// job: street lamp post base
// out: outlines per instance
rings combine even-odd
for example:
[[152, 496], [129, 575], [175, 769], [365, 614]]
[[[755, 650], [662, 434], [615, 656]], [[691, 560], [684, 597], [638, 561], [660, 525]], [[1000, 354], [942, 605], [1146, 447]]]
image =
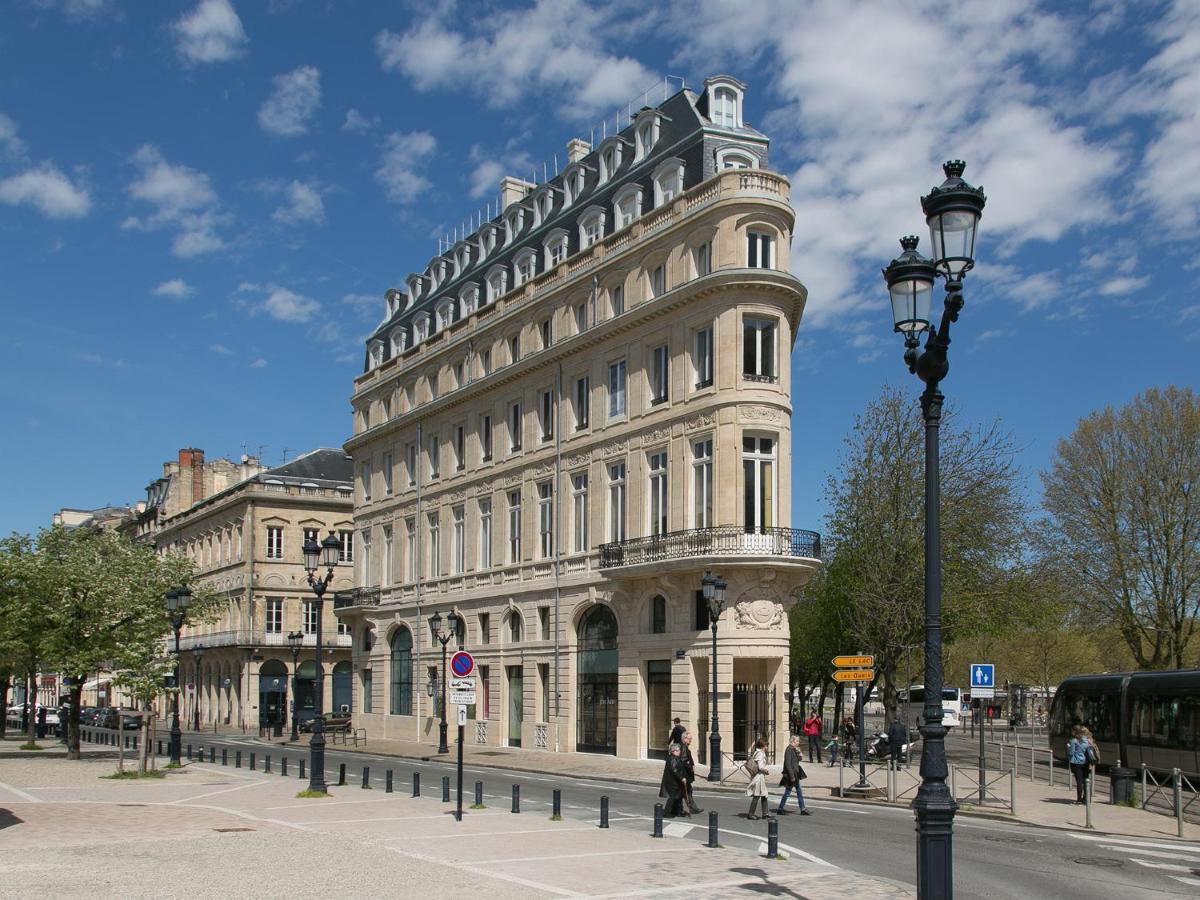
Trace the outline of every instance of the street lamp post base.
[[324, 775], [325, 742], [323, 730], [318, 731], [314, 728], [313, 736], [310, 741], [310, 770], [309, 791], [322, 794], [328, 793]]
[[917, 849], [917, 872], [918, 896], [924, 900], [951, 900], [953, 893], [952, 827], [956, 806], [946, 787], [943, 783], [940, 791], [931, 791], [935, 796], [926, 800], [919, 797], [913, 802], [916, 813]]
[[715, 732], [710, 735], [709, 760], [709, 766], [708, 781], [718, 783], [722, 781], [722, 775], [721, 739], [719, 734]]

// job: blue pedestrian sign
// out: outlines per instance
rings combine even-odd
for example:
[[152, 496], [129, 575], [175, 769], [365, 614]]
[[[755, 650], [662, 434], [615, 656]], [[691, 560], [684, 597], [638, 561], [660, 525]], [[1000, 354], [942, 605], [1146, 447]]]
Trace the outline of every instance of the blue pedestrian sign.
[[970, 667], [970, 686], [973, 697], [984, 698], [990, 698], [994, 696], [995, 677], [994, 664], [978, 663], [972, 663]]

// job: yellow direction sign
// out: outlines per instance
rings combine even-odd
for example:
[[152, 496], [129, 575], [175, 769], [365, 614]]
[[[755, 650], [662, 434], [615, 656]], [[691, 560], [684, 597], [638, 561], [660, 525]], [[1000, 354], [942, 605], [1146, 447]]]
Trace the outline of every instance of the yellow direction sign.
[[836, 657], [831, 661], [835, 667], [846, 668], [870, 668], [874, 666], [874, 657], [870, 655], [845, 655]]
[[838, 669], [833, 674], [833, 679], [838, 682], [870, 682], [874, 677], [874, 671], [871, 669]]

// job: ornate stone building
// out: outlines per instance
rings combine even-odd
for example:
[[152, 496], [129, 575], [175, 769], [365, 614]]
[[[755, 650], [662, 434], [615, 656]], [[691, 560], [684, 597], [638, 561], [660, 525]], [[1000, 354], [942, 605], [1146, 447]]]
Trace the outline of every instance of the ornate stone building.
[[742, 121], [744, 84], [719, 76], [637, 112], [627, 127], [595, 148], [573, 139], [564, 172], [542, 185], [505, 178], [501, 213], [387, 294], [385, 320], [368, 339], [364, 373], [355, 381], [353, 437], [345, 444], [355, 471], [356, 590], [337, 599], [338, 614], [354, 633], [355, 725], [378, 737], [437, 740], [435, 691], [442, 651], [428, 624], [434, 613], [461, 617], [455, 646], [468, 647], [478, 664], [478, 701], [468, 712], [471, 743], [640, 757], [661, 754], [675, 715], [694, 728], [703, 762], [710, 698], [711, 634], [700, 581], [707, 569], [728, 581], [727, 608], [718, 626], [718, 707], [725, 751], [739, 754], [760, 734], [780, 753], [787, 739], [789, 605], [819, 564], [819, 536], [789, 527], [792, 436], [790, 357], [807, 293], [787, 265], [794, 221], [787, 178], [768, 170], [768, 138]]

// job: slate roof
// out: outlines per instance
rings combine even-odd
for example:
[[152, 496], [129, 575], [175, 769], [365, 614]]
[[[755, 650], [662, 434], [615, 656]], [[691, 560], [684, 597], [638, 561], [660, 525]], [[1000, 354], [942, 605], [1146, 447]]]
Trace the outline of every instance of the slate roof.
[[294, 480], [313, 483], [330, 482], [349, 484], [353, 478], [353, 459], [340, 449], [320, 448], [304, 454], [280, 466], [268, 470], [254, 477], [256, 481], [278, 480], [285, 481]]

